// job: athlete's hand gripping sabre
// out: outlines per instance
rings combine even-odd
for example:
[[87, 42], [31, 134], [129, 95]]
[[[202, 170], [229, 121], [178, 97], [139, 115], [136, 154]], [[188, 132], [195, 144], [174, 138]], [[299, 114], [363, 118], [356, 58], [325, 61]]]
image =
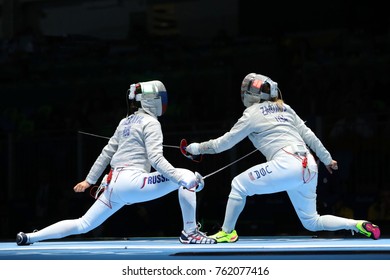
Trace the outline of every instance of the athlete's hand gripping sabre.
[[189, 147], [195, 145], [193, 144], [187, 146], [187, 141], [186, 139], [182, 139], [180, 143], [180, 150], [183, 155], [188, 158], [194, 161], [195, 162], [201, 162], [202, 158], [202, 156], [203, 155], [199, 154], [199, 147], [197, 153], [192, 149], [190, 148], [189, 150]]
[[187, 174], [183, 176], [179, 183], [182, 186], [186, 189], [193, 192], [198, 192], [202, 190], [204, 186], [204, 182], [203, 178], [198, 172], [194, 172], [194, 175]]

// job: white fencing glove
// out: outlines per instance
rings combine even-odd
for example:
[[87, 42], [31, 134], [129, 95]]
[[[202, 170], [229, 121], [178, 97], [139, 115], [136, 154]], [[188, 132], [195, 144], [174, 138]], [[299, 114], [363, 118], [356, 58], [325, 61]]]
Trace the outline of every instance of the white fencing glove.
[[200, 144], [198, 143], [193, 143], [191, 144], [186, 147], [186, 151], [191, 154], [194, 155], [198, 155], [200, 154], [199, 147], [200, 149]]
[[195, 191], [196, 186], [197, 188], [198, 183], [197, 178], [194, 173], [185, 172], [181, 178], [180, 182], [179, 180], [179, 185], [182, 186], [186, 189], [191, 191]]
[[205, 183], [203, 177], [197, 172], [193, 172], [195, 173], [187, 173], [183, 175], [181, 180], [179, 181], [179, 185], [184, 187], [186, 189], [193, 192], [193, 191], [197, 192], [201, 191], [204, 187]]

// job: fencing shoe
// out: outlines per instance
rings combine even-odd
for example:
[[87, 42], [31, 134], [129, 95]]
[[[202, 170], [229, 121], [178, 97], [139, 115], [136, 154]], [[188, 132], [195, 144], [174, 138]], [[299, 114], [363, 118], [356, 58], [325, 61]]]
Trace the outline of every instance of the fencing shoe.
[[356, 227], [358, 230], [358, 232], [362, 234], [375, 240], [376, 240], [380, 238], [380, 228], [376, 225], [366, 221], [361, 221], [357, 223]]
[[186, 244], [215, 244], [218, 242], [214, 239], [209, 237], [204, 233], [200, 231], [197, 229], [196, 229], [192, 232], [188, 233], [183, 230], [179, 239], [181, 243]]
[[20, 233], [17, 233], [16, 237], [16, 241], [17, 245], [22, 246], [29, 245], [33, 243], [30, 243], [28, 238], [26, 234], [22, 232], [18, 232]]
[[237, 234], [236, 230], [234, 230], [230, 233], [226, 233], [226, 232], [222, 230], [220, 231], [213, 235], [212, 235], [208, 237], [213, 238], [219, 243], [231, 243], [236, 242], [239, 238]]

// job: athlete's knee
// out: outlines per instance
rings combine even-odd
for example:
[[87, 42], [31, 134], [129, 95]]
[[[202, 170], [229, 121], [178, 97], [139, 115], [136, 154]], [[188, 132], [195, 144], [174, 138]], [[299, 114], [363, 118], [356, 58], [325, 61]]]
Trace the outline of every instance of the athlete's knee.
[[94, 224], [89, 222], [83, 217], [76, 219], [76, 221], [78, 230], [80, 233], [81, 234], [87, 233], [94, 229], [101, 224]]
[[237, 199], [242, 200], [242, 199], [246, 199], [247, 194], [245, 189], [240, 183], [236, 176], [232, 181], [231, 186], [231, 191], [229, 195], [229, 198]]
[[81, 234], [88, 233], [86, 232], [90, 231], [90, 224], [88, 223], [87, 222], [82, 216], [81, 218], [79, 218], [75, 220], [77, 227], [79, 233]]
[[302, 218], [300, 219], [302, 224], [304, 228], [310, 231], [317, 231], [322, 230], [322, 226], [320, 223], [319, 215], [314, 215], [314, 216]]

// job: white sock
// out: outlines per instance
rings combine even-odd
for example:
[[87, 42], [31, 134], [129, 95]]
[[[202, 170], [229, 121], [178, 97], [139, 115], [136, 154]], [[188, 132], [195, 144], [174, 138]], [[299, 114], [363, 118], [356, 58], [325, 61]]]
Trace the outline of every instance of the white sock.
[[222, 230], [228, 233], [232, 232], [235, 228], [238, 218], [244, 208], [244, 207], [246, 203], [246, 197], [240, 199], [238, 198], [233, 198], [229, 197], [226, 208], [224, 223], [223, 222]]
[[30, 243], [38, 242], [38, 241], [50, 239], [59, 239], [69, 235], [78, 234], [81, 232], [80, 224], [77, 219], [73, 219], [75, 220], [64, 220], [53, 224], [41, 230], [31, 233], [27, 234]]
[[331, 231], [342, 230], [354, 230], [356, 233], [358, 230], [356, 227], [357, 221], [352, 219], [330, 215], [322, 215], [324, 216], [320, 216], [319, 221], [318, 223], [322, 226], [319, 230]]
[[196, 221], [196, 193], [185, 189], [181, 186], [178, 191], [180, 207], [182, 212], [183, 222], [183, 228], [185, 232], [191, 232], [195, 230], [197, 226]]

